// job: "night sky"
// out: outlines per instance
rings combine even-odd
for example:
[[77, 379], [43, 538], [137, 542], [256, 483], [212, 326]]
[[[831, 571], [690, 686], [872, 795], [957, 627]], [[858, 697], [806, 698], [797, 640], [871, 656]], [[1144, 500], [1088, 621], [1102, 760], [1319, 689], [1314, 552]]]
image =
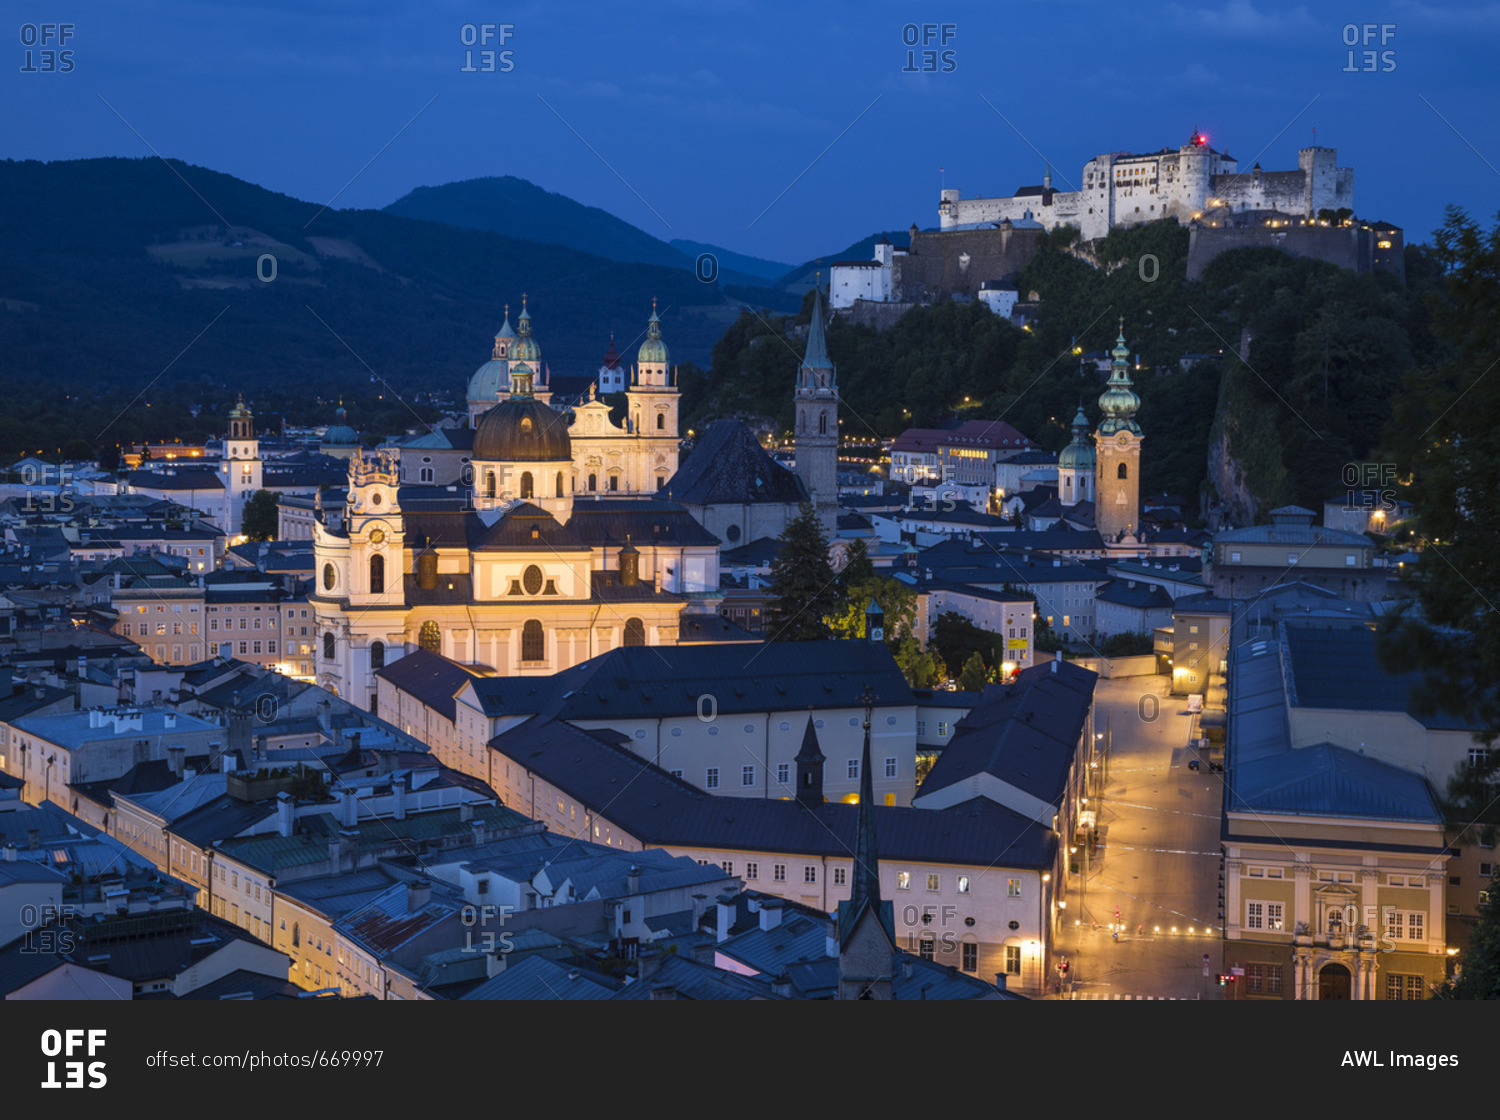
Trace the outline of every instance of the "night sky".
[[[1213, 5], [865, 3], [831, 15], [826, 5], [765, 3], [529, 4], [307, 0], [228, 4], [183, 2], [9, 4], [10, 63], [3, 79], [0, 156], [46, 160], [158, 153], [234, 175], [280, 192], [341, 207], [383, 207], [416, 186], [507, 173], [608, 210], [660, 238], [689, 238], [791, 263], [835, 251], [874, 230], [935, 225], [940, 181], [965, 193], [1000, 194], [1039, 180], [1049, 160], [1059, 189], [1076, 187], [1082, 162], [1099, 152], [1178, 146], [1196, 126], [1248, 168], [1257, 157], [1268, 171], [1296, 167], [1296, 150], [1317, 140], [1354, 168], [1356, 212], [1405, 226], [1409, 241], [1427, 240], [1452, 202], [1489, 225], [1500, 206], [1500, 133], [1493, 60], [1500, 45], [1500, 3], [1304, 5], [1242, 0]], [[33, 73], [56, 42], [29, 43], [31, 24], [71, 22], [69, 72]], [[487, 25], [511, 24], [504, 42]]]

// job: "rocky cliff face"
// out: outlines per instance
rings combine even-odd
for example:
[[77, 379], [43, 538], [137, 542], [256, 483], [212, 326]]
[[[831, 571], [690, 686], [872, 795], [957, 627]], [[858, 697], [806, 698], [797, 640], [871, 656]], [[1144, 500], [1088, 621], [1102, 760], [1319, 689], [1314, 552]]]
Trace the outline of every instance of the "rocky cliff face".
[[1211, 528], [1217, 529], [1225, 525], [1248, 525], [1253, 523], [1260, 504], [1249, 483], [1246, 468], [1233, 453], [1234, 435], [1238, 427], [1233, 417], [1224, 414], [1222, 408], [1210, 435], [1207, 459], [1208, 480], [1211, 492], [1205, 513]]

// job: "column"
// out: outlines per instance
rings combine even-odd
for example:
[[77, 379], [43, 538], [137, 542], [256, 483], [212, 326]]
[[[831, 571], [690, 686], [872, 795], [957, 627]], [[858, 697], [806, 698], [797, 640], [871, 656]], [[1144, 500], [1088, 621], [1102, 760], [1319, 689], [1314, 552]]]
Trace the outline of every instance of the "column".
[[1365, 984], [1365, 992], [1363, 999], [1376, 999], [1376, 988], [1378, 965], [1378, 957], [1372, 953], [1366, 959], [1363, 973]]
[[1237, 934], [1241, 927], [1240, 919], [1241, 915], [1241, 877], [1244, 865], [1241, 860], [1229, 859], [1225, 863], [1225, 927], [1226, 939], [1231, 929]]
[[1315, 937], [1319, 931], [1317, 924], [1317, 915], [1312, 913], [1311, 898], [1311, 883], [1313, 875], [1313, 869], [1306, 859], [1306, 853], [1295, 853], [1296, 862], [1294, 869], [1294, 912], [1290, 917], [1288, 927], [1295, 931], [1298, 927], [1297, 922], [1306, 923], [1308, 929], [1314, 931]]
[[1425, 938], [1429, 953], [1443, 953], [1446, 944], [1445, 925], [1446, 920], [1444, 887], [1446, 879], [1446, 872], [1428, 872], [1426, 878], [1429, 891], [1429, 900], [1428, 913], [1425, 920]]
[[1364, 971], [1365, 960], [1363, 954], [1357, 951], [1349, 957], [1349, 965], [1351, 973], [1351, 988], [1350, 999], [1357, 1000], [1368, 998], [1365, 994]]
[[1380, 912], [1378, 903], [1379, 873], [1375, 868], [1364, 868], [1360, 873], [1362, 923], [1368, 926], [1378, 939], [1384, 935], [1384, 919]]

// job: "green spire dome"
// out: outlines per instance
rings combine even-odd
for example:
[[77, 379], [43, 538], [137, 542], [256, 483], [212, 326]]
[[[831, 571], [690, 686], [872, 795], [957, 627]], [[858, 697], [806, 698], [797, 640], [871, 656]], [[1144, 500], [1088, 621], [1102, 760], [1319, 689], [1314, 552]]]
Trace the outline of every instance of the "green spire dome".
[[1096, 463], [1095, 449], [1088, 437], [1089, 425], [1081, 403], [1072, 423], [1073, 439], [1060, 453], [1058, 463], [1059, 469], [1081, 471], [1093, 473]]
[[505, 312], [504, 321], [502, 326], [495, 336], [496, 340], [503, 339], [507, 339], [516, 337], [516, 333], [509, 321], [509, 305], [505, 304]]
[[639, 365], [654, 364], [666, 365], [669, 361], [669, 352], [661, 337], [661, 327], [656, 308], [657, 301], [653, 296], [653, 311], [648, 323], [648, 336], [639, 349], [637, 360]]
[[531, 320], [526, 307], [526, 297], [523, 293], [523, 307], [517, 322], [517, 341], [510, 347], [509, 360], [513, 363], [528, 363], [534, 368], [540, 368], [540, 347], [531, 334]]
[[1123, 333], [1122, 319], [1117, 343], [1112, 352], [1112, 371], [1106, 389], [1098, 400], [1104, 416], [1099, 428], [1100, 434], [1109, 435], [1121, 431], [1128, 431], [1137, 436], [1141, 435], [1141, 429], [1134, 419], [1140, 404], [1139, 397], [1134, 393], [1129, 375], [1129, 352]]

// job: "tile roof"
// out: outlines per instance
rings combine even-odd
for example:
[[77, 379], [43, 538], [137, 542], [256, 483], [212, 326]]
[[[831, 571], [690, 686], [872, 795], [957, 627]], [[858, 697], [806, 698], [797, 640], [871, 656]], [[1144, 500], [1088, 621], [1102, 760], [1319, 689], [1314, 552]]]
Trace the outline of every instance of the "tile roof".
[[808, 493], [800, 477], [773, 460], [742, 421], [719, 420], [710, 425], [699, 437], [691, 454], [661, 492], [673, 501], [692, 505], [758, 503], [786, 504], [808, 501]]

